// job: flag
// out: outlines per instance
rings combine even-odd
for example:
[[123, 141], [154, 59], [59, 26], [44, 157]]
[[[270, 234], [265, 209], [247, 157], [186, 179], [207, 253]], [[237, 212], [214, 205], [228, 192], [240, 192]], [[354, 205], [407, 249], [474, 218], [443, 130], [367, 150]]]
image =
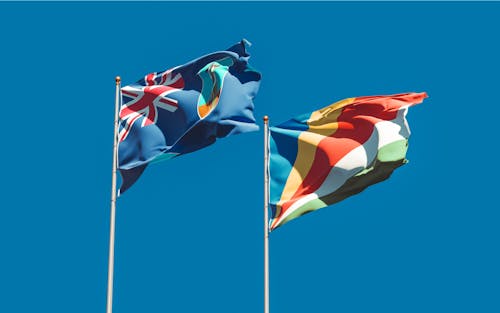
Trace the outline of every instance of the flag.
[[250, 67], [248, 63], [249, 55], [245, 49], [249, 44], [245, 39], [226, 50], [206, 55], [183, 65], [160, 72], [149, 73], [136, 83], [121, 88], [122, 102], [119, 113], [118, 158], [119, 162], [118, 166], [122, 177], [122, 184], [118, 193], [122, 193], [138, 179], [149, 163], [173, 158], [180, 155], [192, 152], [212, 144], [219, 138], [235, 134], [258, 130], [253, 113], [253, 100], [259, 89], [261, 74]]
[[426, 93], [407, 93], [385, 96], [371, 96], [346, 99], [314, 112], [297, 117], [270, 129], [269, 173], [270, 177], [270, 200], [271, 214], [269, 229], [273, 230], [287, 222], [304, 214], [335, 203], [362, 191], [368, 186], [387, 179], [395, 169], [407, 162], [406, 155], [410, 131], [405, 117], [408, 107], [420, 103], [427, 97]]

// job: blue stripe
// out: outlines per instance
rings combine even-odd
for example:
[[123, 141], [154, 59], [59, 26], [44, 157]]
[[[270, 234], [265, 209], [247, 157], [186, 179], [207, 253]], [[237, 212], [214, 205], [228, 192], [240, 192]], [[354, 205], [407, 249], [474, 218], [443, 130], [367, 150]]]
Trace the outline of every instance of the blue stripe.
[[269, 160], [270, 182], [270, 201], [273, 218], [275, 214], [275, 205], [280, 199], [286, 183], [297, 157], [298, 149], [298, 139], [302, 132], [307, 130], [308, 126], [306, 122], [309, 118], [311, 114], [305, 114], [301, 116], [283, 123], [276, 127], [270, 127], [270, 155]]

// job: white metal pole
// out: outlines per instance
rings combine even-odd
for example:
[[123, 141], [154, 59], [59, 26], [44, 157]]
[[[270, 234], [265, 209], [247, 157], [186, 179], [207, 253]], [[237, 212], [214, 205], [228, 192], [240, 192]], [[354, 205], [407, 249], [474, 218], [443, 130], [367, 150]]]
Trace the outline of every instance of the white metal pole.
[[116, 188], [117, 155], [118, 133], [118, 120], [120, 97], [120, 91], [121, 79], [118, 75], [115, 80], [116, 82], [115, 110], [114, 127], [113, 155], [112, 176], [111, 201], [110, 224], [109, 252], [108, 273], [107, 300], [107, 306], [106, 313], [112, 313], [113, 287], [114, 261], [115, 228], [116, 204], [116, 197], [117, 193]]
[[268, 215], [269, 193], [269, 173], [268, 169], [269, 157], [269, 127], [268, 123], [269, 119], [267, 115], [263, 117], [264, 121], [264, 313], [269, 313], [269, 226]]

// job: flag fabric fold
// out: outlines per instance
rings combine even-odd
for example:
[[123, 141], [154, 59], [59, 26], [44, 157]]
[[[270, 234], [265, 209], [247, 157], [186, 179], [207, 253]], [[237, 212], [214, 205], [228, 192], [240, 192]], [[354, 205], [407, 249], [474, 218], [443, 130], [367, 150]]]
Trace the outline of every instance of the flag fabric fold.
[[289, 221], [309, 212], [328, 206], [360, 192], [369, 186], [387, 179], [395, 169], [407, 162], [406, 154], [410, 132], [405, 116], [409, 107], [422, 102], [427, 97], [426, 93], [406, 93], [386, 96], [370, 96], [345, 99], [317, 111], [297, 117], [270, 129], [269, 173], [270, 177], [270, 202], [271, 214], [269, 229], [273, 230]]
[[248, 64], [249, 55], [246, 49], [249, 44], [245, 39], [226, 50], [206, 55], [183, 65], [172, 68], [162, 72], [156, 72], [145, 75], [142, 79], [135, 83], [122, 88], [122, 102], [119, 113], [120, 123], [118, 139], [118, 152], [119, 168], [122, 178], [122, 184], [118, 193], [122, 193], [137, 180], [149, 163], [168, 159], [198, 150], [214, 143], [216, 139], [235, 134], [259, 130], [253, 115], [253, 100], [259, 89], [261, 75]]

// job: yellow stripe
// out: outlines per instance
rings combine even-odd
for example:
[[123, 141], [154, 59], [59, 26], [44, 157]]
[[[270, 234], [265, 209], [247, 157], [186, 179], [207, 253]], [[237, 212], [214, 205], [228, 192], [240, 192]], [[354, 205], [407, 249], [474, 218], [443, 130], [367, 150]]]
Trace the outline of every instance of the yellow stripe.
[[337, 119], [342, 111], [342, 108], [354, 102], [356, 98], [348, 98], [335, 103], [327, 107], [313, 112], [307, 122], [309, 130], [302, 132], [298, 139], [298, 148], [296, 160], [288, 178], [281, 196], [280, 200], [277, 205], [277, 209], [276, 216], [279, 216], [281, 212], [281, 207], [283, 203], [291, 199], [306, 176], [314, 162], [314, 158], [319, 142], [325, 137], [333, 135], [336, 131], [338, 127]]

